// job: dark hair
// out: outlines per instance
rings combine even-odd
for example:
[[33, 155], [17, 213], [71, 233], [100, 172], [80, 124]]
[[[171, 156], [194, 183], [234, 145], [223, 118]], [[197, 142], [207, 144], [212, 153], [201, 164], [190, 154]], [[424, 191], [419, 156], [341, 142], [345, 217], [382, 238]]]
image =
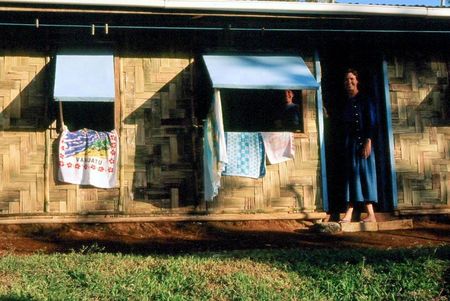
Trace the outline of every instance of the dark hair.
[[289, 91], [294, 95], [295, 95], [295, 92], [291, 89], [285, 89], [284, 92], [285, 93]]
[[359, 79], [359, 73], [356, 69], [350, 68], [348, 68], [344, 74], [347, 75], [349, 73], [353, 73], [351, 74], [355, 75], [356, 78], [359, 82], [360, 77]]

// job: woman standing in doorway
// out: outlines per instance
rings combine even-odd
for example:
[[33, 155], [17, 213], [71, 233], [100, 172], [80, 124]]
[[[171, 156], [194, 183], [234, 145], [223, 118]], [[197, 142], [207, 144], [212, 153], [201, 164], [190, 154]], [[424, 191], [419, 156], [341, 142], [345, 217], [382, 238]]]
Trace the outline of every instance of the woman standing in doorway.
[[359, 76], [357, 71], [353, 69], [349, 69], [345, 74], [344, 84], [348, 98], [343, 109], [343, 120], [345, 129], [345, 148], [345, 194], [348, 208], [344, 216], [340, 223], [350, 222], [352, 218], [354, 206], [358, 204], [364, 204], [368, 215], [362, 222], [376, 222], [376, 218], [374, 212], [373, 204], [377, 202], [377, 187], [375, 157], [372, 143], [375, 124], [375, 108], [370, 99], [362, 95], [359, 90]]

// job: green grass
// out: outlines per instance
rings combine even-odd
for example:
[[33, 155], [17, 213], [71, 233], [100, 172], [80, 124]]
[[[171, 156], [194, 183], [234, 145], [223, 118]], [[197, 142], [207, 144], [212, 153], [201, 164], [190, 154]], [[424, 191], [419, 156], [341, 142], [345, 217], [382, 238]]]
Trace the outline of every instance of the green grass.
[[257, 250], [190, 254], [186, 255], [132, 255], [104, 253], [94, 247], [78, 252], [51, 255], [39, 254], [24, 256], [9, 254], [0, 257], [0, 300], [448, 300], [445, 289], [448, 284], [450, 261], [450, 245], [437, 248], [422, 248], [398, 250], [372, 250], [366, 249], [344, 250], [307, 250], [299, 249]]

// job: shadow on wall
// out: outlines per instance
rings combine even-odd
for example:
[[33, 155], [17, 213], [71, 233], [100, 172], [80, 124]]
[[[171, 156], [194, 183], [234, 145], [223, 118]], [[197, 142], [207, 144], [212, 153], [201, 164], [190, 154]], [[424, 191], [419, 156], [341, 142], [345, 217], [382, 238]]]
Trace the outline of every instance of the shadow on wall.
[[189, 64], [187, 59], [167, 58], [129, 59], [125, 58], [124, 76], [129, 81], [124, 84], [125, 94], [124, 123], [123, 134], [126, 144], [122, 146], [123, 155], [125, 166], [125, 179], [129, 184], [129, 191], [126, 197], [132, 201], [132, 210], [173, 209], [196, 206], [198, 201], [198, 190], [199, 151], [200, 143], [193, 117], [194, 111], [192, 73], [193, 65]]
[[[410, 118], [411, 125], [416, 127], [419, 132], [424, 132], [424, 127], [446, 127], [450, 126], [450, 90], [447, 76], [437, 78], [437, 83], [431, 84], [425, 84], [424, 87], [419, 88], [419, 99], [420, 103], [415, 107], [415, 121]], [[409, 118], [409, 113], [407, 110], [406, 114]]]
[[424, 132], [424, 127], [441, 127], [450, 125], [450, 91], [449, 80], [450, 78], [449, 61], [441, 57], [431, 57], [427, 55], [409, 54], [402, 59], [394, 58], [395, 75], [391, 80], [391, 91], [397, 94], [398, 98], [393, 100], [393, 118], [398, 119], [399, 126], [411, 126], [416, 128], [415, 132]]
[[448, 129], [450, 125], [449, 82], [448, 60], [430, 55], [423, 56], [419, 55], [412, 55], [403, 61], [395, 60], [395, 75], [391, 84], [393, 126], [395, 130], [396, 165], [398, 178], [399, 202], [406, 206], [435, 205], [444, 205], [448, 204], [446, 173], [449, 159], [448, 148]]
[[0, 130], [12, 132], [43, 132], [49, 127], [52, 121], [48, 113], [51, 99], [50, 94], [50, 84], [48, 80], [51, 70], [50, 65], [45, 63], [45, 56], [40, 56], [32, 57], [19, 54], [9, 54], [15, 56], [6, 56], [0, 57], [1, 68], [0, 73], [1, 78], [0, 83], [0, 89], [2, 93], [0, 100]]
[[[154, 204], [162, 208], [167, 207], [171, 208], [196, 205], [198, 201], [198, 178], [200, 145], [197, 131], [193, 124], [193, 108], [192, 67], [187, 59], [166, 58], [146, 59], [131, 58], [129, 64], [142, 64], [134, 68], [124, 68], [124, 104], [121, 108], [125, 117], [123, 133], [125, 143], [121, 148], [124, 153], [125, 180], [130, 186], [130, 198], [139, 200], [149, 205]], [[2, 94], [0, 98], [0, 154], [5, 162], [0, 169], [10, 171], [0, 173], [2, 188], [0, 192], [0, 213], [34, 212], [43, 210], [43, 169], [45, 153], [45, 130], [51, 127], [57, 116], [57, 106], [52, 100], [53, 64], [46, 64], [45, 56], [26, 56], [18, 53], [0, 57], [0, 90]], [[64, 199], [69, 190], [51, 190], [51, 199]], [[52, 160], [54, 167], [57, 159], [57, 140], [52, 136]], [[103, 203], [109, 200], [111, 192], [100, 190], [98, 198], [102, 197]], [[87, 194], [96, 187], [83, 187], [80, 195]], [[25, 209], [20, 209], [25, 199], [30, 205]], [[53, 179], [59, 184], [56, 180], [57, 171], [53, 169]], [[67, 209], [74, 210], [73, 206]]]
[[[91, 186], [77, 186], [59, 182], [57, 178], [58, 170], [58, 137], [57, 128], [59, 128], [58, 107], [52, 96], [54, 76], [54, 65], [53, 61], [48, 62], [46, 54], [32, 56], [21, 53], [9, 53], [0, 58], [0, 153], [4, 163], [0, 168], [0, 213], [12, 214], [37, 213], [47, 210], [51, 212], [75, 212], [81, 210], [108, 210], [115, 207], [118, 202], [118, 189], [101, 189]], [[48, 167], [50, 172], [46, 183], [45, 159], [49, 155]], [[48, 204], [44, 201], [48, 192]], [[50, 128], [50, 137], [45, 135]]]
[[48, 114], [50, 103], [49, 83], [47, 79], [50, 71], [44, 55], [33, 55], [21, 53], [3, 53], [0, 57], [0, 155], [2, 159], [0, 166], [0, 213], [39, 212], [43, 211], [43, 195], [45, 139], [45, 130], [52, 124]]

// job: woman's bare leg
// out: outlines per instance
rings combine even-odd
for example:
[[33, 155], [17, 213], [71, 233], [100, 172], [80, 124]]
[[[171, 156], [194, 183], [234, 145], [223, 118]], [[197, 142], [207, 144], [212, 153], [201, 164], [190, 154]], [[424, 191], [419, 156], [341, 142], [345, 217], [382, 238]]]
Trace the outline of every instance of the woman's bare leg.
[[369, 202], [367, 202], [365, 206], [366, 206], [366, 210], [368, 214], [368, 216], [364, 219], [361, 221], [366, 222], [376, 222], [376, 219], [374, 211], [373, 204]]
[[343, 222], [350, 222], [352, 218], [353, 212], [353, 204], [349, 203], [347, 210], [344, 216], [340, 221]]

